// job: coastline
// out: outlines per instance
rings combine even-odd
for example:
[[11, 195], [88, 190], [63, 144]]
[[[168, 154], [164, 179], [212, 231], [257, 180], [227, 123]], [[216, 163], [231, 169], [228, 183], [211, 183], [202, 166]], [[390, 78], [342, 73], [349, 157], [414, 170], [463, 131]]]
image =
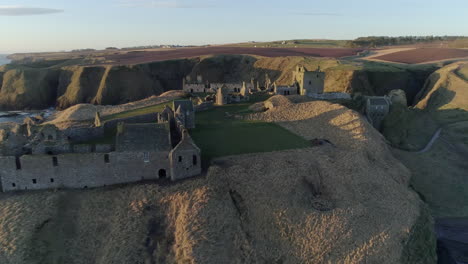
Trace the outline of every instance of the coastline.
[[0, 66], [7, 64], [8, 64], [12, 61], [9, 59], [8, 58], [9, 54], [0, 54]]

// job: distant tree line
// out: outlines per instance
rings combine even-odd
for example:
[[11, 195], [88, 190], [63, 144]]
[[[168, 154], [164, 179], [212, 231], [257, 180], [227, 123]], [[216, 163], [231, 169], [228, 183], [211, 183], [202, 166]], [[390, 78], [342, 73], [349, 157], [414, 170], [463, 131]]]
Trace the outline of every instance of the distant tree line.
[[354, 40], [348, 41], [346, 44], [347, 47], [360, 48], [373, 48], [383, 46], [405, 45], [414, 44], [429, 43], [439, 41], [453, 41], [468, 40], [468, 37], [460, 36], [402, 36], [398, 37], [376, 36], [371, 36], [367, 37], [361, 37]]
[[75, 49], [70, 52], [92, 52], [97, 50], [91, 48], [87, 48], [85, 49]]

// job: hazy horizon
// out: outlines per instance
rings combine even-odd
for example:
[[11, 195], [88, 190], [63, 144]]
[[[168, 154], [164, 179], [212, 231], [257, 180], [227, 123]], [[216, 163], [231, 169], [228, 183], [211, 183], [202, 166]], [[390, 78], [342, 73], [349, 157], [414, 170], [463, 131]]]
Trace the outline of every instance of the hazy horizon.
[[325, 2], [298, 0], [285, 1], [273, 0], [266, 3], [259, 0], [241, 0], [237, 1], [217, 0], [110, 0], [94, 1], [86, 0], [70, 2], [55, 0], [45, 0], [40, 2], [29, 0], [16, 1], [7, 0], [0, 3], [0, 23], [8, 26], [1, 29], [0, 53], [4, 53], [57, 51], [89, 48], [100, 49], [111, 46], [120, 47], [167, 44], [192, 45], [221, 44], [254, 41], [268, 41], [298, 39], [330, 39], [334, 40], [351, 39], [364, 36], [389, 36], [468, 35], [465, 18], [468, 2], [461, 0], [448, 0], [443, 3], [435, 0], [424, 1], [415, 0], [410, 3], [405, 0], [396, 0], [390, 5], [382, 1], [361, 0], [355, 1], [332, 0]]

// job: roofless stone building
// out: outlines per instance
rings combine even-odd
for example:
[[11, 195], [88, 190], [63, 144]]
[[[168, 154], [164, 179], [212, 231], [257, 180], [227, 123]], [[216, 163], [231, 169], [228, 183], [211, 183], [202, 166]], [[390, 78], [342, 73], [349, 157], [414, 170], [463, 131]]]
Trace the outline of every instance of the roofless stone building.
[[192, 101], [184, 102], [180, 101], [173, 105], [177, 105], [180, 111], [184, 112], [184, 117], [175, 114], [174, 110], [167, 108], [161, 113], [154, 116], [154, 123], [137, 123], [133, 124], [122, 122], [118, 124], [114, 146], [109, 148], [87, 145], [80, 147], [73, 146], [62, 132], [51, 125], [47, 125], [30, 136], [35, 147], [33, 153], [15, 156], [0, 156], [0, 186], [2, 191], [29, 190], [60, 188], [87, 188], [135, 182], [145, 180], [156, 180], [169, 179], [173, 181], [195, 176], [201, 173], [201, 152], [191, 138], [185, 125], [194, 126], [194, 110], [189, 105]]

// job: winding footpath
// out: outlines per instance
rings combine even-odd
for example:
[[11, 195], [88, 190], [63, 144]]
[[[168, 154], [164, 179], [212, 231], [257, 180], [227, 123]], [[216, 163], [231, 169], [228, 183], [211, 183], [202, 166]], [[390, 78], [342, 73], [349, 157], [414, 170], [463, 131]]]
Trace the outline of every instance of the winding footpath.
[[415, 153], [424, 153], [430, 150], [433, 145], [438, 138], [439, 138], [442, 131], [442, 128], [439, 128], [435, 133], [424, 149], [421, 150]]

